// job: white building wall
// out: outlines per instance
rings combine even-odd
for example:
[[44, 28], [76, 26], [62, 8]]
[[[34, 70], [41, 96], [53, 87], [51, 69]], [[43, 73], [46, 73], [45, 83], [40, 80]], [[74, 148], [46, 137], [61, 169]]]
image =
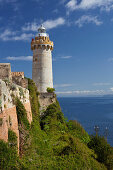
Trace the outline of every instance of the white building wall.
[[48, 92], [46, 91], [47, 87], [49, 87], [53, 88], [53, 82], [52, 67], [52, 57], [51, 50], [47, 48], [42, 47], [41, 49], [37, 49], [33, 50], [33, 61], [32, 74], [32, 78], [33, 80], [36, 84], [39, 92]]

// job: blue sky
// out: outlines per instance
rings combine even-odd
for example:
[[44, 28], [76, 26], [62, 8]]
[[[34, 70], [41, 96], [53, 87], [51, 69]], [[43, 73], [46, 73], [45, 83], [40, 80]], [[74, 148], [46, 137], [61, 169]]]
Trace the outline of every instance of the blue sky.
[[46, 27], [51, 39], [54, 43], [53, 58], [53, 75], [54, 85], [56, 92], [59, 96], [77, 96], [96, 95], [113, 94], [113, 0], [22, 0], [0, 0], [0, 62], [5, 63], [10, 62], [12, 67], [12, 71], [25, 71], [25, 76], [31, 78], [32, 72], [32, 52], [30, 48], [30, 44], [32, 39], [36, 36], [37, 32], [37, 28], [42, 24]]

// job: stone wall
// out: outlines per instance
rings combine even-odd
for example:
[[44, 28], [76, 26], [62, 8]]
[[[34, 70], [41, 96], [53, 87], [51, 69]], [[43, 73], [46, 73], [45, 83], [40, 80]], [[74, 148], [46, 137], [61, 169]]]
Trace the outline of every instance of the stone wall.
[[12, 74], [12, 82], [16, 84], [22, 86], [20, 87], [27, 88], [28, 86], [28, 81], [25, 77], [24, 79], [24, 72], [14, 72], [10, 73]]
[[47, 107], [51, 104], [55, 103], [56, 101], [56, 97], [55, 93], [40, 93], [39, 97], [40, 109], [40, 113], [43, 113], [44, 109], [45, 111]]
[[0, 63], [0, 79], [5, 80], [7, 80], [11, 82], [12, 81], [11, 68], [10, 63]]
[[15, 132], [17, 136], [18, 147], [19, 149], [19, 137], [18, 122], [17, 118], [16, 107], [14, 102], [14, 98], [17, 97], [19, 98], [22, 103], [23, 103], [25, 107], [27, 112], [27, 117], [30, 124], [32, 120], [31, 106], [30, 105], [29, 95], [29, 91], [26, 89], [12, 83], [7, 82], [5, 83], [4, 81], [0, 80], [0, 139], [5, 140], [3, 141], [8, 141], [8, 128], [9, 128]]
[[19, 136], [18, 123], [16, 111], [16, 107], [14, 105], [14, 107], [7, 109], [6, 109], [2, 112], [0, 114], [0, 119], [2, 119], [2, 124], [0, 126], [0, 139], [2, 139], [7, 142], [8, 140], [8, 130], [9, 128], [16, 133], [17, 139], [17, 145], [19, 149]]

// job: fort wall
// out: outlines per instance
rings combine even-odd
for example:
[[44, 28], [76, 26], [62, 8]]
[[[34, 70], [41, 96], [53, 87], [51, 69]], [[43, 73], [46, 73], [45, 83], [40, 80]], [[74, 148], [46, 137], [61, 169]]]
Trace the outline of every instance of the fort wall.
[[0, 63], [0, 79], [5, 80], [7, 80], [11, 82], [12, 81], [11, 68], [10, 63]]
[[40, 109], [40, 114], [43, 113], [44, 109], [45, 111], [47, 107], [51, 104], [55, 103], [56, 101], [56, 97], [55, 93], [40, 93], [39, 97]]
[[1, 139], [7, 142], [8, 140], [8, 130], [9, 128], [16, 133], [18, 146], [19, 149], [19, 137], [18, 122], [17, 117], [16, 108], [14, 100], [15, 97], [18, 97], [25, 107], [25, 108], [27, 112], [27, 117], [30, 124], [32, 120], [32, 115], [30, 103], [29, 96], [29, 91], [26, 89], [12, 83], [2, 81], [1, 79], [0, 81], [0, 139]]

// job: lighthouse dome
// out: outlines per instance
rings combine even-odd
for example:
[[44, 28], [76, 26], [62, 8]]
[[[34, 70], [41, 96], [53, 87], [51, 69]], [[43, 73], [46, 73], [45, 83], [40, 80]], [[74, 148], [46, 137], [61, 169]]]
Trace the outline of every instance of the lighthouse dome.
[[49, 36], [46, 32], [46, 30], [44, 26], [42, 24], [38, 29], [38, 33], [39, 31], [38, 35], [41, 36], [48, 37]]

